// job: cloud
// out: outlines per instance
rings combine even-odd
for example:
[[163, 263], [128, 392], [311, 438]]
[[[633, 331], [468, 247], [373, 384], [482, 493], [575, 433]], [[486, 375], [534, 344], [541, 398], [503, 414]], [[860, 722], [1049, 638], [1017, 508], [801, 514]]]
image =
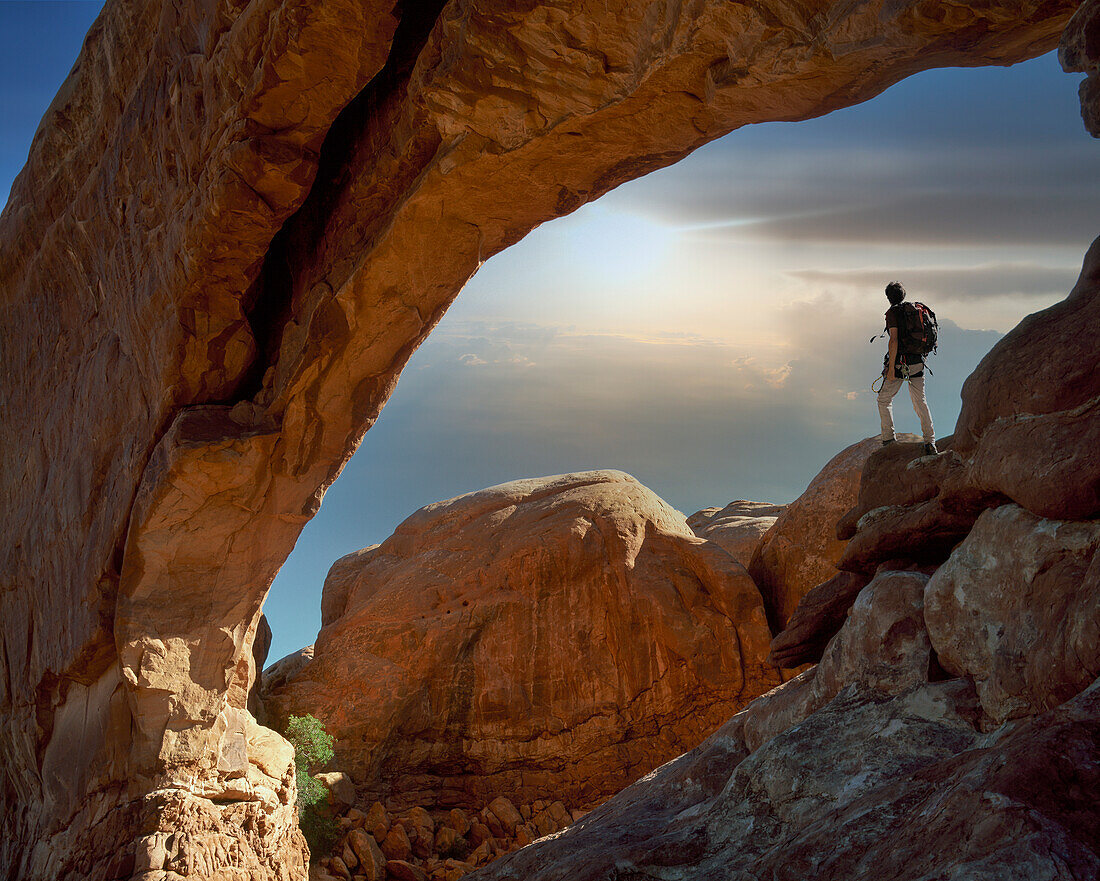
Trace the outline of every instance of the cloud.
[[992, 263], [973, 266], [953, 267], [903, 267], [844, 270], [794, 270], [785, 274], [815, 286], [837, 286], [849, 288], [880, 290], [890, 279], [899, 278], [914, 295], [946, 302], [971, 302], [1008, 297], [1048, 301], [1052, 298], [1062, 299], [1075, 284], [1080, 269], [1076, 266], [1058, 267], [1027, 263]]
[[679, 227], [684, 233], [711, 238], [805, 242], [960, 246], [1087, 243], [1100, 229], [1100, 162], [1091, 144], [1040, 145], [998, 154], [978, 149], [956, 150], [949, 143], [918, 152], [903, 146], [870, 151], [853, 148], [818, 150], [813, 142], [730, 157], [717, 164], [712, 157], [691, 175], [670, 175], [633, 203], [625, 193], [621, 205]]

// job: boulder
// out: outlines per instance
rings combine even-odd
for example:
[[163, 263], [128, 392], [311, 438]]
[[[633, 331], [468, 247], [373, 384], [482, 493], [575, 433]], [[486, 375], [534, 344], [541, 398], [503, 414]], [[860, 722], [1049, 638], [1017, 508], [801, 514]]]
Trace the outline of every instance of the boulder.
[[858, 521], [869, 512], [884, 507], [910, 507], [936, 498], [945, 479], [954, 472], [965, 467], [960, 456], [952, 451], [953, 436], [938, 439], [939, 456], [926, 456], [923, 452], [923, 442], [915, 435], [903, 436], [898, 442], [874, 450], [864, 463], [855, 504], [841, 517], [836, 526], [837, 539], [844, 541], [850, 540], [856, 531]]
[[358, 872], [366, 876], [367, 881], [385, 881], [386, 858], [376, 842], [374, 836], [360, 829], [352, 829], [348, 836], [348, 843], [358, 860]]
[[398, 881], [428, 881], [428, 877], [425, 871], [415, 864], [404, 860], [389, 860], [386, 865], [386, 869], [389, 877]]
[[940, 663], [949, 672], [975, 680], [984, 712], [994, 724], [1050, 709], [1074, 696], [1100, 673], [1100, 521], [1055, 521], [1043, 519], [1013, 504], [983, 513], [970, 534], [932, 578], [926, 590], [926, 619]]
[[548, 795], [579, 806], [600, 798], [700, 741], [735, 710], [782, 680], [763, 660], [770, 638], [759, 593], [742, 566], [717, 545], [694, 536], [682, 515], [628, 475], [609, 470], [514, 482], [429, 506], [409, 517], [383, 545], [336, 564], [338, 602], [324, 601], [334, 618], [321, 629], [314, 659], [266, 699], [282, 715], [312, 712], [336, 739], [337, 763], [367, 789], [397, 805], [465, 803], [476, 807], [503, 792], [523, 804]]
[[748, 749], [752, 751], [824, 706], [847, 686], [883, 694], [898, 694], [928, 682], [931, 669], [931, 647], [923, 616], [924, 594], [928, 576], [920, 572], [887, 570], [879, 573], [859, 592], [843, 625], [828, 645], [818, 665], [752, 703], [742, 714], [742, 736]]
[[949, 509], [939, 497], [912, 505], [886, 506], [875, 508], [859, 519], [857, 531], [844, 549], [839, 565], [843, 570], [870, 575], [884, 562], [902, 557], [919, 564], [935, 566], [946, 559], [952, 550], [970, 531], [979, 513], [970, 509], [958, 510]]
[[341, 813], [356, 803], [356, 792], [354, 783], [349, 775], [341, 771], [316, 773], [314, 777], [328, 789], [328, 801], [337, 813]]
[[1100, 395], [1100, 372], [1096, 368], [1095, 340], [1100, 333], [1100, 242], [1099, 238], [1088, 249], [1077, 284], [1065, 299], [1046, 309], [1028, 316], [995, 345], [965, 382], [962, 391], [962, 406], [955, 433], [955, 448], [968, 457], [976, 448], [983, 433], [999, 419], [1019, 417], [1024, 414], [1039, 416], [1078, 408]]
[[500, 823], [505, 834], [510, 836], [514, 834], [516, 827], [522, 822], [522, 818], [511, 801], [501, 795], [489, 803], [488, 809], [493, 813]]
[[1004, 496], [1039, 516], [1060, 519], [1085, 519], [1100, 515], [1100, 395], [1075, 408], [1039, 415], [1025, 413], [1001, 417], [986, 426], [979, 440], [967, 478], [967, 484], [979, 490]]
[[777, 667], [791, 669], [803, 664], [819, 661], [828, 643], [844, 624], [849, 610], [859, 593], [869, 583], [870, 577], [858, 573], [840, 572], [834, 577], [812, 589], [803, 596], [783, 631], [772, 640], [767, 661]]
[[870, 456], [882, 447], [876, 436], [851, 445], [832, 458], [813, 479], [803, 494], [779, 514], [776, 521], [764, 536], [751, 561], [749, 571], [763, 595], [774, 633], [781, 631], [804, 595], [812, 588], [834, 577], [846, 543], [836, 537], [836, 523], [856, 503], [863, 466]]
[[411, 856], [412, 846], [404, 828], [401, 823], [395, 823], [391, 828], [383, 841], [379, 843], [380, 849], [389, 861], [397, 860], [402, 861], [406, 860]]
[[687, 518], [687, 522], [697, 536], [714, 542], [723, 548], [744, 566], [748, 567], [763, 536], [787, 506], [742, 500], [730, 502], [725, 508], [712, 507], [699, 511]]

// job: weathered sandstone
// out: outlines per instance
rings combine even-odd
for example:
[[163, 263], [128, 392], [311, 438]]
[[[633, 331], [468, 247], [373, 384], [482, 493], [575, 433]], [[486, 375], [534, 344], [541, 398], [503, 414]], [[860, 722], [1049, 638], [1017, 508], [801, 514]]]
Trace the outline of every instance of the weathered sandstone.
[[1053, 708], [1081, 691], [1100, 671], [1100, 521], [1047, 521], [1011, 504], [982, 514], [971, 533], [932, 578], [926, 591], [926, 614], [933, 643], [945, 670], [974, 680], [984, 710], [994, 724]]
[[1100, 46], [1095, 38], [1100, 24], [1100, 5], [1094, 0], [1085, 0], [1067, 25], [1059, 45], [1059, 58], [1065, 71], [1087, 73], [1088, 77], [1080, 84], [1079, 93], [1082, 119], [1087, 131], [1095, 137], [1100, 137]]
[[[773, 629], [777, 632], [783, 629], [802, 597], [812, 588], [837, 575], [837, 566], [846, 544], [836, 536], [836, 523], [855, 503], [859, 490], [861, 473], [867, 458], [881, 448], [877, 436], [853, 444], [832, 458], [813, 479], [804, 493], [783, 511], [760, 543], [749, 566], [749, 571], [764, 597]], [[912, 435], [900, 435], [902, 440], [912, 440]]]
[[214, 855], [191, 873], [218, 876], [238, 846], [254, 878], [278, 878], [304, 856], [297, 832], [279, 822], [226, 826], [233, 848], [207, 822], [235, 792], [231, 774], [219, 770], [224, 720], [247, 705], [253, 638], [264, 592], [303, 527], [387, 399], [405, 362], [480, 263], [536, 226], [746, 123], [816, 116], [869, 98], [911, 73], [941, 65], [1010, 63], [1048, 50], [1076, 5], [1072, 0], [997, 0], [981, 4], [902, 2], [736, 5], [714, 0], [670, 6], [640, 0], [555, 6], [484, 1], [398, 5], [342, 0], [186, 3], [175, 0], [121, 0], [107, 4], [41, 125], [0, 221], [0, 412], [0, 503], [5, 515], [0, 551], [2, 821], [0, 869], [25, 879], [114, 875], [147, 806], [201, 797], [193, 812], [154, 807], [188, 847]]
[[[383, 545], [338, 560], [325, 584], [323, 625], [312, 660], [266, 695], [268, 709], [278, 715], [313, 713], [336, 739], [336, 766], [351, 773], [362, 792], [391, 804], [483, 804], [497, 794], [524, 801], [553, 797], [580, 806], [605, 796], [700, 741], [738, 708], [782, 681], [763, 660], [770, 638], [759, 593], [742, 566], [716, 545], [694, 536], [681, 514], [622, 472], [600, 471], [510, 483], [428, 506], [407, 519]], [[506, 828], [516, 820], [496, 814]]]
[[[920, 877], [1088, 879], [1100, 870], [1096, 833], [1100, 817], [1092, 792], [1100, 782], [1100, 680], [1072, 700], [1047, 713], [983, 736], [975, 727], [980, 711], [972, 685], [964, 679], [918, 684], [892, 695], [851, 682], [826, 704], [756, 744], [745, 732], [757, 704], [734, 717], [700, 746], [627, 789], [555, 837], [535, 843], [471, 876], [478, 881], [549, 881], [564, 878], [592, 881], [631, 876], [691, 881], [722, 877], [809, 877], [826, 881], [856, 879], [896, 881]], [[816, 671], [812, 670], [783, 686], [780, 692], [806, 691]], [[777, 701], [775, 692], [757, 702]], [[898, 670], [918, 670], [905, 662]]]
[[687, 522], [695, 534], [721, 546], [743, 566], [748, 567], [761, 540], [786, 506], [742, 500], [731, 502], [723, 508], [706, 508], [688, 517]]
[[815, 663], [820, 660], [827, 644], [844, 624], [849, 610], [859, 593], [870, 580], [869, 576], [848, 572], [840, 572], [834, 577], [810, 590], [800, 601], [784, 629], [772, 640], [767, 661], [775, 666], [787, 669], [806, 663]]

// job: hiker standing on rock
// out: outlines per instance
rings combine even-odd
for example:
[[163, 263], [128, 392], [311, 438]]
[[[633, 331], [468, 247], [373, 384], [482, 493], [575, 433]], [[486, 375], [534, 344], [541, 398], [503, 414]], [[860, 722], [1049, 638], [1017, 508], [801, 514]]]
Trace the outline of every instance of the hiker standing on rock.
[[885, 293], [891, 305], [885, 314], [886, 330], [889, 335], [889, 346], [884, 365], [882, 388], [878, 391], [877, 401], [881, 423], [881, 440], [883, 446], [896, 442], [892, 410], [892, 400], [907, 380], [913, 406], [921, 424], [925, 455], [937, 455], [933, 422], [926, 400], [924, 380], [925, 356], [935, 349], [937, 337], [937, 325], [935, 314], [923, 303], [905, 303], [906, 292], [900, 282], [894, 281], [885, 286]]

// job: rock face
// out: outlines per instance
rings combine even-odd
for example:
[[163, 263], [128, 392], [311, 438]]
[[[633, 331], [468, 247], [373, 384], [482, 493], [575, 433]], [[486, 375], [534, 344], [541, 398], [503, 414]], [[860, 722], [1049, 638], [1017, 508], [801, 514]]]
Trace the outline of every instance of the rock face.
[[[831, 459], [811, 482], [804, 493], [783, 511], [759, 544], [748, 569], [764, 596], [773, 630], [782, 630], [801, 599], [810, 589], [834, 577], [846, 543], [836, 537], [836, 521], [856, 503], [863, 466], [872, 453], [880, 449], [880, 440], [876, 437], [853, 444]], [[915, 436], [901, 434], [898, 439], [911, 442]]]
[[1006, 878], [1090, 878], [1100, 871], [1100, 813], [1093, 795], [1100, 779], [1100, 679], [1060, 706], [982, 735], [979, 699], [969, 677], [930, 682], [930, 654], [936, 640], [923, 625], [922, 595], [928, 578], [916, 573], [885, 573], [861, 592], [849, 621], [831, 643], [822, 664], [751, 704], [700, 746], [625, 790], [556, 836], [538, 841], [470, 876], [478, 881], [543, 881], [654, 877], [674, 881], [699, 881], [719, 877], [812, 877], [817, 879]]
[[787, 506], [743, 500], [730, 502], [725, 508], [714, 507], [701, 510], [687, 518], [687, 522], [695, 534], [721, 546], [743, 566], [748, 567], [763, 537]]
[[[256, 625], [264, 593], [302, 528], [388, 398], [401, 369], [479, 264], [535, 227], [744, 124], [807, 118], [864, 100], [915, 71], [938, 66], [1012, 63], [1051, 49], [1076, 3], [1071, 0], [996, 0], [980, 4], [903, 2], [730, 4], [578, 3], [569, 8], [488, 0], [402, 4], [341, 0], [192, 3], [178, 0], [108, 3], [45, 117], [0, 221], [0, 413], [0, 554], [2, 822], [0, 872], [25, 879], [117, 876], [126, 838], [163, 823], [188, 852], [213, 854], [191, 873], [227, 877], [232, 852], [259, 854], [247, 870], [256, 878], [279, 878], [302, 859], [302, 842], [289, 824], [258, 816], [211, 831], [236, 796], [232, 773], [220, 770], [223, 728], [246, 705]], [[244, 724], [245, 738], [268, 736]]]
[[578, 806], [600, 799], [697, 743], [746, 702], [780, 683], [777, 671], [762, 662], [770, 639], [759, 593], [742, 566], [720, 548], [693, 535], [682, 515], [625, 473], [597, 471], [510, 483], [426, 507], [406, 520], [384, 544], [337, 561], [325, 585], [323, 624], [312, 660], [267, 694], [267, 707], [278, 715], [314, 713], [336, 739], [336, 765], [352, 774], [362, 792], [400, 808], [415, 804], [477, 806], [502, 793], [519, 804], [547, 798]]
[[1047, 521], [1012, 504], [982, 513], [970, 534], [934, 575], [928, 589], [926, 616], [945, 670], [974, 679], [983, 709], [994, 724], [1056, 707], [1079, 692], [1100, 673], [1100, 522]]

